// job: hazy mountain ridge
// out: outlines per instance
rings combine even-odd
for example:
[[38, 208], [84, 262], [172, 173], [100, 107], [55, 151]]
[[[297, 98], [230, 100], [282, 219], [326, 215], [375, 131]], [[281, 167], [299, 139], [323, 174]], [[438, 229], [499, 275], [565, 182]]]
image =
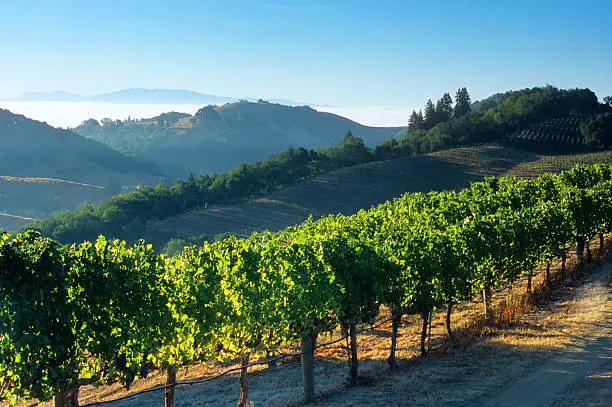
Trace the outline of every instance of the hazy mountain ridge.
[[[220, 104], [236, 102], [243, 100], [248, 101], [256, 101], [260, 99], [249, 97], [236, 97], [222, 96], [203, 93], [182, 89], [158, 89], [136, 88], [129, 88], [107, 93], [88, 95], [76, 94], [62, 91], [26, 93], [16, 98], [10, 99], [14, 101], [60, 101], [71, 102], [82, 101], [116, 103], [166, 104]], [[303, 104], [291, 100], [283, 99], [270, 99], [271, 102], [279, 103], [289, 105], [296, 105]]]
[[163, 164], [164, 171], [177, 177], [184, 177], [190, 173], [197, 174], [226, 171], [241, 163], [258, 161], [289, 147], [301, 147], [312, 149], [328, 147], [337, 144], [348, 131], [363, 139], [367, 146], [373, 146], [396, 135], [402, 129], [398, 127], [382, 128], [368, 127], [334, 114], [319, 112], [307, 106], [294, 107], [262, 101], [256, 103], [243, 101], [218, 106], [208, 105], [199, 110], [192, 116], [173, 112], [140, 121], [107, 121], [102, 124], [89, 120], [73, 130], [79, 134], [104, 143], [118, 150], [132, 155], [141, 160]]

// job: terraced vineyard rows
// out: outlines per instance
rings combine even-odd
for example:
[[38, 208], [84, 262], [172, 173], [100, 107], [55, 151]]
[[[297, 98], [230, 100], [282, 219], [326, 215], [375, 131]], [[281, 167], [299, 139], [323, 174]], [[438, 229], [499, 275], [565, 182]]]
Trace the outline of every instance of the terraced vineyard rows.
[[586, 114], [580, 114], [549, 120], [541, 124], [522, 131], [513, 136], [520, 140], [540, 142], [549, 142], [578, 145], [583, 144], [583, 136], [579, 125], [592, 115]]
[[612, 152], [570, 155], [540, 155], [495, 145], [484, 145], [473, 147], [458, 148], [420, 156], [400, 158], [382, 162], [374, 162], [336, 170], [259, 198], [232, 205], [213, 207], [163, 219], [149, 224], [154, 231], [161, 231], [183, 237], [189, 237], [202, 234], [212, 237], [223, 232], [245, 237], [254, 231], [270, 230], [274, 231], [304, 221], [311, 214], [316, 218], [332, 213], [351, 214], [362, 208], [368, 208], [406, 192], [426, 192], [432, 190], [459, 189], [487, 176], [514, 175], [527, 178], [532, 178], [545, 172], [557, 172], [570, 168], [576, 163], [612, 162]]

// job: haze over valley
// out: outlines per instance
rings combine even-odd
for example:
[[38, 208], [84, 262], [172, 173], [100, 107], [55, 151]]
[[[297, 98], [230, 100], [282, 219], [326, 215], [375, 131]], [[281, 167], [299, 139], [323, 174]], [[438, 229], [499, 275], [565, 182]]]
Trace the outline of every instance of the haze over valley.
[[[122, 103], [87, 101], [22, 101], [0, 100], [0, 107], [49, 124], [55, 127], [68, 128], [77, 127], [83, 121], [90, 118], [100, 121], [105, 118], [124, 120], [129, 118], [138, 119], [153, 117], [170, 111], [193, 114], [203, 106], [202, 104], [176, 103]], [[398, 127], [406, 125], [406, 119], [412, 108], [396, 106], [321, 106], [314, 104], [310, 106], [318, 111], [332, 113], [345, 117], [363, 125], [378, 127]]]

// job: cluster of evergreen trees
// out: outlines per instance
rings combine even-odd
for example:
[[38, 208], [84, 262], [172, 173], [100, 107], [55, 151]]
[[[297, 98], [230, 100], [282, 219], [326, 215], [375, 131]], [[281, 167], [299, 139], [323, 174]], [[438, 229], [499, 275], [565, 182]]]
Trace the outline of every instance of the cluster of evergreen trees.
[[455, 104], [453, 107], [453, 100], [449, 93], [444, 93], [442, 97], [434, 104], [431, 99], [427, 100], [424, 110], [413, 110], [410, 116], [407, 131], [408, 133], [419, 130], [429, 130], [439, 123], [447, 122], [452, 118], [456, 118], [465, 116], [471, 112], [471, 101], [470, 96], [466, 87], [462, 87], [457, 90], [455, 98]]

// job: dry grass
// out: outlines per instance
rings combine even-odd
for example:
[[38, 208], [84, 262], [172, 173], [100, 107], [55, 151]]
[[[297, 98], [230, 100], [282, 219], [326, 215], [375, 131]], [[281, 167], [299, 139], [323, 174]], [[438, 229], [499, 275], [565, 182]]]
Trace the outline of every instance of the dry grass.
[[52, 178], [36, 177], [28, 177], [6, 176], [0, 176], [0, 179], [5, 181], [12, 182], [30, 183], [49, 184], [67, 184], [85, 187], [89, 188], [104, 189], [103, 186], [84, 183], [61, 179]]

